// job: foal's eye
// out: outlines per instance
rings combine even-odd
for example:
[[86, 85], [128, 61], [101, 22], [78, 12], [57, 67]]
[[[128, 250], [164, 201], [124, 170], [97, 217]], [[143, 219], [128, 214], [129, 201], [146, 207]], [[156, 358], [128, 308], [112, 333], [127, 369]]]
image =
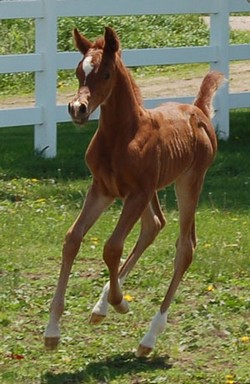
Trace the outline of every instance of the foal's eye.
[[110, 73], [109, 72], [105, 72], [103, 77], [104, 77], [105, 80], [108, 80], [110, 77]]

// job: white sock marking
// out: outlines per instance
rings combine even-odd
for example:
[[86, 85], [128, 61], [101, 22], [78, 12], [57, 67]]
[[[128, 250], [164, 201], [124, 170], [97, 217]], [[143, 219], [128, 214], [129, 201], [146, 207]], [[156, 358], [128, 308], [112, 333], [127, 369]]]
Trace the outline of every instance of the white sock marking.
[[[95, 305], [92, 311], [92, 313], [93, 313], [105, 316], [107, 315], [109, 303], [108, 302], [108, 296], [110, 284], [108, 281], [103, 288], [102, 292], [98, 301]], [[119, 283], [121, 287], [122, 287], [125, 277], [119, 279]]]
[[155, 344], [156, 340], [160, 333], [162, 333], [165, 329], [167, 321], [167, 312], [163, 313], [162, 315], [160, 311], [154, 316], [152, 320], [149, 331], [146, 334], [141, 341], [140, 344], [146, 347], [153, 348]]
[[92, 311], [92, 313], [93, 313], [105, 316], [107, 315], [108, 307], [108, 297], [109, 287], [109, 283], [110, 282], [106, 283], [103, 289], [100, 297], [98, 301], [94, 307]]

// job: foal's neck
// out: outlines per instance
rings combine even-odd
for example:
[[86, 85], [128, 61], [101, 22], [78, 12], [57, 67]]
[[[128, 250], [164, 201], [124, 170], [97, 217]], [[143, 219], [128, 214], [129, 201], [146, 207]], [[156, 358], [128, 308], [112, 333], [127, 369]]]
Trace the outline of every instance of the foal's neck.
[[118, 135], [122, 134], [123, 128], [128, 133], [137, 130], [138, 119], [142, 112], [142, 97], [139, 89], [127, 68], [124, 65], [120, 58], [117, 58], [117, 71], [114, 85], [110, 95], [106, 101], [101, 107], [101, 115], [100, 122], [102, 127], [106, 130], [114, 130], [113, 134], [117, 133]]

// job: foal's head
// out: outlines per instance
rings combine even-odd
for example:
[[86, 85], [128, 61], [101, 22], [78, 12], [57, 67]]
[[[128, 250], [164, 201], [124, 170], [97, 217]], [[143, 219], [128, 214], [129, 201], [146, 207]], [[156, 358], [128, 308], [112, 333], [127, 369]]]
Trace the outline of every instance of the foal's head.
[[97, 40], [93, 43], [80, 34], [76, 28], [74, 31], [74, 38], [76, 46], [80, 52], [85, 56], [83, 58], [79, 63], [76, 70], [76, 75], [79, 81], [79, 88], [77, 93], [73, 100], [68, 105], [68, 110], [73, 120], [76, 124], [83, 125], [88, 119], [90, 114], [100, 105], [104, 104], [111, 92], [114, 83], [116, 68], [116, 53], [119, 53], [120, 47], [118, 38], [115, 32], [110, 28], [106, 26], [105, 31], [104, 38]]

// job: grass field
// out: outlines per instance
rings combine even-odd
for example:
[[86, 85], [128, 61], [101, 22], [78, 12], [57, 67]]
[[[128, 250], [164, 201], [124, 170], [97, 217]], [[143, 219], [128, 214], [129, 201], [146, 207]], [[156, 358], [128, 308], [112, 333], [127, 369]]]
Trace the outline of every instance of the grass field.
[[[88, 383], [137, 384], [141, 383], [198, 384], [249, 384], [250, 338], [250, 277], [249, 272], [250, 256], [250, 110], [231, 112], [231, 134], [229, 142], [219, 142], [219, 151], [215, 162], [208, 174], [197, 214], [198, 244], [194, 261], [181, 286], [171, 307], [167, 329], [159, 339], [154, 352], [148, 359], [138, 359], [133, 355], [138, 343], [145, 332], [152, 317], [156, 312], [164, 295], [172, 273], [175, 240], [178, 232], [178, 215], [172, 187], [160, 192], [160, 199], [169, 223], [140, 261], [125, 284], [124, 293], [130, 296], [130, 312], [123, 316], [111, 311], [103, 324], [94, 328], [88, 324], [89, 315], [108, 277], [107, 271], [102, 259], [102, 247], [119, 216], [120, 206], [116, 204], [102, 216], [100, 220], [86, 236], [73, 269], [67, 293], [66, 310], [62, 319], [62, 339], [58, 350], [54, 354], [43, 349], [43, 331], [48, 318], [48, 308], [54, 291], [59, 269], [61, 245], [66, 231], [78, 213], [90, 181], [90, 175], [83, 161], [84, 151], [96, 127], [95, 123], [89, 123], [83, 130], [77, 130], [70, 124], [60, 125], [58, 129], [58, 155], [56, 159], [44, 159], [33, 151], [33, 128], [29, 127], [0, 130], [0, 267], [1, 286], [0, 323], [1, 334], [0, 355], [0, 382], [4, 384], [72, 384]], [[139, 230], [137, 226], [126, 242], [125, 253], [129, 252], [135, 241]]]

